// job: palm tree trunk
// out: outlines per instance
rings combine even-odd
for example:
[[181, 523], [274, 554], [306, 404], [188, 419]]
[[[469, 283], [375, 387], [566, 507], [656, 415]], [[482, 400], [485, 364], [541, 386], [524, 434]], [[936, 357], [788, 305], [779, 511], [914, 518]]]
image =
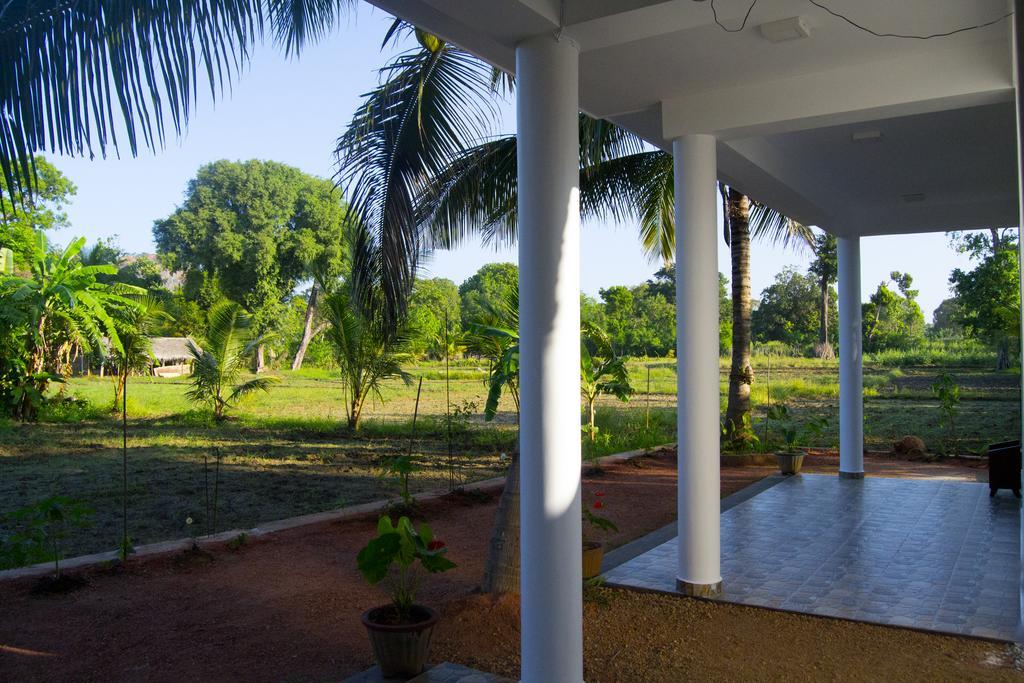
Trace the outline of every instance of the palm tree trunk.
[[820, 330], [819, 340], [818, 357], [824, 359], [832, 359], [836, 356], [829, 340], [829, 330], [828, 326], [829, 314], [829, 292], [828, 281], [823, 277], [820, 282], [821, 301], [819, 326]]
[[265, 369], [265, 350], [263, 344], [259, 344], [256, 349], [255, 358], [255, 371], [257, 374], [262, 373]]
[[513, 453], [504, 488], [498, 506], [494, 529], [489, 544], [489, 549], [484, 571], [482, 590], [486, 593], [498, 594], [505, 593], [518, 593], [520, 588], [519, 479], [520, 470], [518, 453]]
[[314, 320], [319, 293], [319, 289], [316, 283], [314, 282], [311, 289], [306, 311], [302, 337], [291, 366], [292, 371], [301, 369], [306, 351], [311, 340], [314, 335]]
[[732, 440], [744, 440], [749, 432], [750, 392], [754, 376], [750, 361], [751, 351], [750, 258], [749, 199], [737, 190], [728, 188], [727, 209], [729, 213], [732, 272], [732, 313], [733, 327], [731, 367], [729, 377], [728, 405], [725, 418], [727, 434]]

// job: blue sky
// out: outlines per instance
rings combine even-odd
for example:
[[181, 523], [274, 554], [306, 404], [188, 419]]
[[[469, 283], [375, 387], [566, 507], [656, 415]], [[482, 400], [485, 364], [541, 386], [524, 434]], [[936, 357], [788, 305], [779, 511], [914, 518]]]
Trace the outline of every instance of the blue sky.
[[[382, 52], [379, 45], [391, 19], [365, 6], [331, 38], [305, 50], [300, 59], [286, 59], [270, 45], [256, 50], [251, 64], [226, 97], [215, 104], [203, 97], [184, 137], [170, 140], [158, 155], [143, 151], [137, 159], [124, 152], [122, 158], [94, 159], [54, 158], [54, 163], [79, 187], [69, 211], [71, 227], [52, 236], [60, 243], [82, 234], [90, 240], [115, 235], [124, 251], [153, 251], [151, 228], [153, 221], [169, 214], [182, 199], [186, 184], [201, 164], [220, 159], [240, 160], [254, 158], [279, 161], [323, 177], [333, 176], [333, 146], [360, 101], [360, 96], [377, 84], [377, 70], [394, 51]], [[948, 277], [952, 268], [968, 266], [967, 258], [952, 251], [944, 234], [867, 238], [862, 242], [862, 278], [864, 299], [894, 269], [913, 274], [927, 321], [935, 308], [948, 294]], [[650, 263], [641, 251], [634, 226], [586, 222], [583, 228], [582, 289], [595, 297], [600, 288], [615, 284], [636, 284], [647, 279], [660, 266]], [[446, 277], [459, 283], [488, 261], [516, 261], [515, 250], [499, 250], [474, 244], [449, 252], [438, 252], [427, 262], [423, 275]], [[752, 290], [755, 296], [773, 281], [775, 274], [789, 264], [805, 270], [810, 256], [755, 243], [752, 253]], [[505, 102], [495, 133], [515, 130], [514, 106]], [[729, 274], [729, 253], [723, 242], [719, 244], [719, 269]]]

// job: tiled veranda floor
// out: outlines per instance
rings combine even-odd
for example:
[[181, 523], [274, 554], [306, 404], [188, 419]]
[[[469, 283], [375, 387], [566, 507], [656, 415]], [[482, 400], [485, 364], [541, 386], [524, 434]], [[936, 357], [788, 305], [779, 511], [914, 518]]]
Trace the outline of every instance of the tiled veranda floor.
[[[721, 517], [723, 593], [721, 601], [937, 631], [1014, 640], [1018, 631], [1020, 582], [1020, 503], [1006, 490], [990, 500], [987, 484], [883, 478], [844, 481], [833, 475], [796, 475], [725, 511]], [[675, 592], [676, 546], [675, 538], [605, 573], [608, 584], [668, 592]]]

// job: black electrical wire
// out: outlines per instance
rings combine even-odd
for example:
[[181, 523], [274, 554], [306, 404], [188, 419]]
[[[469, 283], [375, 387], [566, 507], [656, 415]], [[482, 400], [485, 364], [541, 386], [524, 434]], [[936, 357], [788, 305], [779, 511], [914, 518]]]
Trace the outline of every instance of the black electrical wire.
[[715, 0], [711, 0], [711, 7], [715, 23], [725, 31], [731, 33], [741, 32], [745, 27], [752, 12], [759, 0], [753, 0], [745, 15], [741, 24], [738, 28], [731, 29], [727, 27], [719, 20], [715, 6]]
[[[929, 34], [905, 34], [885, 32], [880, 32], [858, 23], [849, 17], [827, 6], [818, 0], [806, 0], [812, 5], [845, 22], [855, 28], [876, 37], [921, 40], [946, 37], [965, 32], [989, 27], [999, 23], [1014, 15], [1013, 12], [1009, 12], [993, 20], [976, 25], [961, 27], [948, 31]], [[715, 4], [715, 0], [711, 0], [711, 5], [714, 21], [720, 28], [729, 33], [736, 33], [744, 30], [754, 8], [760, 0], [753, 0], [746, 13], [740, 26], [736, 28], [729, 28], [720, 21]]]
[[944, 32], [923, 35], [915, 34], [883, 33], [859, 24], [848, 17], [826, 6], [817, 0], [806, 0], [811, 4], [844, 21], [853, 27], [877, 37], [924, 40], [935, 38], [951, 36], [960, 33], [985, 28], [1000, 23], [1014, 14], [1009, 12], [993, 20], [977, 25], [963, 27]]

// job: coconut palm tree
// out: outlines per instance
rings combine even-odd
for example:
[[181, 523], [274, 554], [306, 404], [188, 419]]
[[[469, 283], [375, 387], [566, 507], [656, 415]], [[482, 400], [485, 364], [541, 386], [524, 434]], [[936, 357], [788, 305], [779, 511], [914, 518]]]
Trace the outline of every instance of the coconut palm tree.
[[755, 202], [735, 188], [720, 184], [720, 191], [723, 199], [724, 237], [731, 253], [732, 281], [732, 320], [733, 324], [732, 351], [726, 412], [724, 426], [726, 438], [735, 443], [743, 443], [752, 440], [750, 392], [754, 377], [751, 361], [750, 245], [752, 238], [765, 240], [787, 247], [803, 248], [814, 244], [814, 235], [809, 228], [760, 203]]
[[410, 339], [403, 328], [385, 336], [381, 332], [382, 326], [366, 319], [361, 309], [353, 305], [352, 296], [348, 290], [343, 288], [326, 296], [324, 300], [325, 316], [328, 322], [327, 335], [334, 348], [347, 395], [347, 424], [352, 431], [360, 430], [362, 413], [367, 399], [374, 395], [381, 400], [381, 384], [385, 379], [400, 378], [408, 387], [413, 379], [402, 369], [401, 362], [405, 358], [404, 349]]
[[208, 316], [208, 323], [202, 349], [189, 339], [188, 349], [193, 361], [193, 372], [191, 378], [191, 387], [185, 394], [191, 401], [212, 406], [215, 420], [223, 420], [227, 409], [233, 407], [244, 397], [258, 391], [267, 391], [278, 379], [271, 377], [261, 377], [238, 383], [239, 378], [248, 366], [248, 361], [258, 346], [266, 340], [262, 337], [253, 337], [250, 332], [252, 325], [251, 319], [239, 304], [224, 300], [212, 306]]
[[152, 345], [149, 337], [160, 323], [168, 318], [160, 302], [151, 296], [146, 296], [139, 299], [136, 306], [119, 311], [115, 316], [115, 324], [121, 344], [120, 348], [111, 350], [111, 360], [117, 371], [114, 380], [114, 413], [123, 408], [123, 398], [129, 375], [133, 372], [138, 372], [148, 370], [152, 357]]

